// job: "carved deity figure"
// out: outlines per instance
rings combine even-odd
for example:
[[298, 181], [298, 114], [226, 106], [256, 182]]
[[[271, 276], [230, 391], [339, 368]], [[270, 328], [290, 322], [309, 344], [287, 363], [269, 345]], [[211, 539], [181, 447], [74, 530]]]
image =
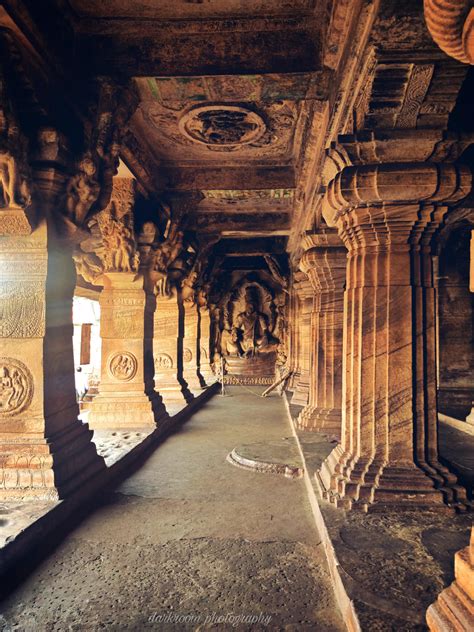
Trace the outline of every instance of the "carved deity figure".
[[247, 357], [254, 355], [269, 344], [270, 338], [270, 334], [266, 317], [263, 313], [258, 311], [254, 298], [250, 295], [246, 295], [246, 305], [245, 310], [237, 315], [234, 322], [233, 332], [234, 336], [232, 342], [236, 341], [240, 348], [240, 355]]
[[166, 297], [170, 297], [170, 287], [168, 275], [168, 271], [173, 262], [177, 259], [183, 247], [184, 232], [178, 229], [178, 223], [172, 222], [168, 235], [164, 241], [153, 247], [153, 252], [151, 256], [151, 269], [156, 279], [156, 290], [158, 296]]
[[0, 152], [0, 184], [2, 191], [4, 201], [3, 204], [8, 207], [19, 208], [21, 206], [17, 198], [16, 192], [17, 172], [17, 166], [13, 157], [7, 152]]
[[21, 404], [27, 391], [27, 386], [23, 375], [15, 368], [11, 368], [3, 365], [0, 369], [0, 412], [11, 412], [18, 408]]
[[78, 166], [78, 172], [69, 181], [66, 190], [66, 206], [67, 214], [71, 221], [78, 226], [82, 225], [88, 214], [92, 206], [99, 196], [100, 190], [100, 186], [97, 179], [97, 168], [90, 153], [86, 153]]
[[133, 230], [123, 221], [118, 220], [116, 217], [109, 216], [106, 221], [100, 223], [104, 249], [104, 265], [106, 271], [127, 272], [137, 271], [138, 267], [138, 254], [136, 251]]

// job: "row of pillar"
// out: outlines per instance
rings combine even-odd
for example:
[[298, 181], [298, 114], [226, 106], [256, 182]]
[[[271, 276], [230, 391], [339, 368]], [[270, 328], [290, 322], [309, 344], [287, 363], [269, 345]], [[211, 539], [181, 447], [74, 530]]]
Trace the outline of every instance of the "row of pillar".
[[[456, 156], [456, 140], [440, 133], [401, 131], [393, 138], [372, 133], [361, 136], [340, 137], [340, 143], [328, 152], [326, 192], [322, 200], [322, 211], [329, 227], [305, 238], [305, 250], [300, 261], [300, 270], [308, 280], [295, 283], [293, 300], [300, 315], [298, 342], [304, 348], [293, 361], [292, 403], [305, 404], [297, 423], [304, 430], [322, 431], [341, 440], [316, 474], [323, 496], [337, 506], [367, 510], [374, 506], [421, 507], [444, 507], [444, 503], [461, 508], [466, 504], [465, 490], [457, 484], [455, 476], [439, 461], [437, 439], [436, 342], [436, 286], [433, 267], [433, 238], [450, 207], [472, 191], [472, 173], [462, 164], [421, 160], [431, 152], [433, 158], [440, 140], [449, 145], [451, 157]], [[307, 328], [308, 283], [311, 287], [311, 327]], [[309, 370], [307, 402], [303, 400], [305, 375]], [[422, 147], [424, 156], [415, 157], [412, 147]]]

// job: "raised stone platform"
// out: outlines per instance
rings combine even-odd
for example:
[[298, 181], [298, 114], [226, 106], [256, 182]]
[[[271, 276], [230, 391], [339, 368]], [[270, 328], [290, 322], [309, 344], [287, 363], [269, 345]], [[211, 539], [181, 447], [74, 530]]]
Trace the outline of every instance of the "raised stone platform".
[[275, 367], [276, 355], [273, 351], [269, 353], [260, 353], [254, 356], [246, 358], [242, 357], [228, 356], [225, 359], [225, 363], [226, 373], [224, 379], [225, 384], [248, 384], [261, 385], [272, 384], [275, 379]]
[[278, 441], [272, 441], [248, 444], [236, 447], [227, 455], [227, 460], [234, 465], [259, 472], [279, 474], [289, 478], [300, 478], [303, 474], [303, 465], [299, 453], [297, 443], [293, 437], [285, 437]]

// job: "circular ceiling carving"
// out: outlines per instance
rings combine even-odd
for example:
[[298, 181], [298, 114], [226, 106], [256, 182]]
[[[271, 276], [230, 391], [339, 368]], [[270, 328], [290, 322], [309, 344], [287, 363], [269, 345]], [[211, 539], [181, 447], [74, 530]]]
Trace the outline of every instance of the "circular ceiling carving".
[[241, 106], [222, 104], [210, 104], [203, 106], [196, 106], [181, 117], [179, 124], [181, 132], [187, 137], [196, 142], [212, 147], [233, 147], [247, 144], [257, 141], [265, 132], [266, 126], [262, 118], [255, 112]]

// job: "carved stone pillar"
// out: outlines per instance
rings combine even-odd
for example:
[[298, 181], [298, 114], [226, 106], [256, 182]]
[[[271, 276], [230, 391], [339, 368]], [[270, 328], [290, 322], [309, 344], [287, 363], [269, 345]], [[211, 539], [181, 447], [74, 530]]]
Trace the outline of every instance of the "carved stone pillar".
[[156, 300], [156, 310], [154, 320], [154, 328], [153, 349], [155, 372], [155, 387], [162, 397], [166, 407], [171, 410], [175, 407], [182, 407], [193, 398], [183, 377], [183, 349], [184, 327], [184, 309], [176, 291], [174, 289], [169, 296], [158, 296]]
[[392, 144], [375, 136], [361, 139], [350, 137], [338, 151], [338, 160], [346, 150], [346, 162], [329, 184], [323, 203], [323, 214], [329, 226], [336, 226], [349, 252], [344, 311], [344, 358], [342, 440], [323, 464], [319, 477], [323, 493], [330, 501], [347, 508], [368, 509], [374, 503], [413, 507], [455, 503], [464, 499], [464, 491], [456, 485], [455, 477], [438, 462], [437, 437], [435, 328], [435, 302], [431, 250], [431, 237], [447, 209], [443, 202], [459, 200], [470, 192], [472, 176], [468, 168], [451, 164], [422, 163], [350, 164], [373, 158], [376, 151], [387, 157], [416, 156], [416, 151], [427, 151], [426, 137], [399, 133]]
[[297, 300], [299, 304], [297, 325], [298, 329], [298, 347], [297, 372], [298, 376], [295, 385], [291, 403], [297, 405], [306, 406], [308, 402], [310, 382], [311, 344], [311, 318], [313, 303], [313, 291], [310, 283], [306, 276], [296, 285]]
[[211, 333], [211, 321], [209, 309], [205, 300], [198, 300], [198, 328], [199, 346], [198, 363], [199, 371], [203, 378], [206, 385], [211, 385], [216, 379], [211, 366], [211, 349], [210, 345]]
[[183, 349], [183, 376], [192, 394], [198, 395], [205, 385], [198, 363], [198, 356], [200, 349], [200, 328], [198, 306], [194, 301], [183, 301], [184, 313], [184, 326]]
[[165, 414], [158, 395], [154, 392], [152, 354], [152, 324], [155, 305], [153, 296], [145, 293], [142, 276], [134, 272], [108, 272], [103, 274], [104, 288], [100, 297], [101, 320], [100, 324], [102, 344], [101, 376], [99, 393], [91, 403], [88, 420], [92, 428], [101, 428], [114, 429], [140, 427], [153, 427]]
[[431, 632], [468, 632], [474, 629], [474, 527], [471, 531], [470, 545], [455, 554], [455, 581], [439, 595], [437, 601], [428, 608], [426, 616], [428, 626]]
[[97, 242], [97, 255], [101, 262], [103, 290], [100, 297], [101, 319], [100, 326], [102, 343], [101, 364], [101, 377], [98, 395], [92, 400], [88, 420], [92, 427], [109, 429], [143, 427], [153, 427], [164, 413], [159, 397], [154, 391], [152, 349], [153, 327], [153, 315], [155, 307], [154, 294], [145, 291], [145, 277], [139, 269], [139, 258], [133, 227], [133, 209], [136, 183], [130, 178], [114, 178], [110, 204], [89, 224]]
[[76, 279], [70, 244], [56, 241], [44, 218], [30, 234], [15, 234], [8, 211], [6, 217], [10, 227], [2, 226], [4, 210], [0, 210], [0, 288], [0, 338], [0, 499], [31, 499], [52, 500], [65, 497], [84, 485], [87, 481], [105, 467], [103, 459], [97, 455], [95, 445], [91, 442], [92, 432], [78, 420], [78, 407], [75, 394], [72, 336], [72, 299]]
[[307, 274], [314, 291], [314, 306], [311, 318], [311, 340], [312, 358], [310, 370], [309, 404], [301, 411], [297, 424], [304, 429], [326, 432], [340, 438], [341, 430], [343, 321], [343, 291], [346, 272], [346, 250], [337, 234], [326, 233], [319, 235], [310, 235], [313, 246], [304, 252], [300, 264], [302, 271]]

